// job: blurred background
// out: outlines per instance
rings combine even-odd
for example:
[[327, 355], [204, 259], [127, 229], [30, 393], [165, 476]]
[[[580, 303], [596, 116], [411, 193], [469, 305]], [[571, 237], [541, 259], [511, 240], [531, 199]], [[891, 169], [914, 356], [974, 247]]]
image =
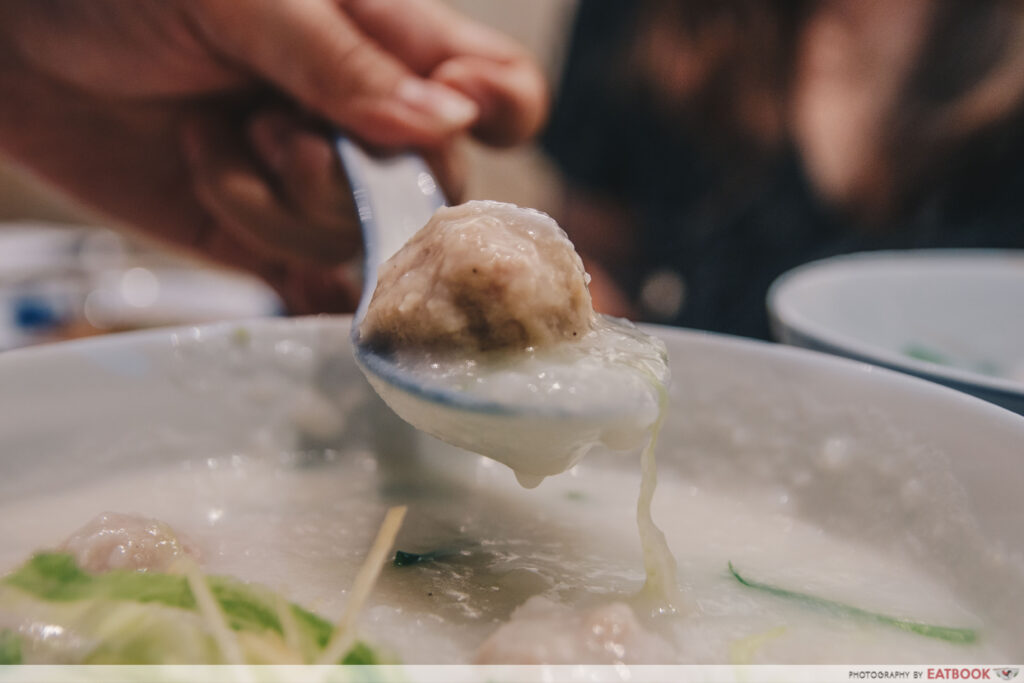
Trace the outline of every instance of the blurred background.
[[[1018, 0], [639, 0], [450, 0], [455, 7], [515, 37], [534, 53], [551, 80], [554, 106], [549, 124], [537, 143], [502, 152], [471, 146], [468, 197], [509, 201], [549, 212], [565, 227], [588, 263], [595, 300], [604, 311], [636, 319], [763, 338], [770, 336], [764, 301], [768, 286], [783, 272], [814, 259], [857, 251], [930, 247], [1024, 248], [1024, 5]], [[251, 277], [210, 268], [106, 228], [103, 221], [49, 192], [11, 166], [0, 166], [0, 348], [119, 329], [286, 312], [275, 294]]]

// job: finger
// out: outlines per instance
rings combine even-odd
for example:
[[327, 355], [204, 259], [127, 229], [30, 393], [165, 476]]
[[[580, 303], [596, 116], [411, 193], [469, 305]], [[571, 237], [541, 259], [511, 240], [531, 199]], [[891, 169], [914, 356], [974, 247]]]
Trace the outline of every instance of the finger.
[[[253, 116], [248, 127], [254, 149], [273, 174], [283, 200], [310, 226], [326, 234], [336, 234], [344, 244], [359, 245], [361, 239], [352, 192], [336, 155], [332, 142], [320, 131], [315, 123], [305, 120], [298, 114], [281, 110], [268, 110]], [[423, 149], [421, 153], [450, 202], [459, 202], [464, 193], [466, 173], [465, 160], [459, 145], [454, 141], [441, 147]]]
[[473, 136], [486, 143], [497, 146], [508, 146], [527, 140], [538, 132], [546, 117], [549, 105], [543, 77], [536, 65], [531, 62], [500, 63], [476, 57], [467, 56], [454, 58], [442, 63], [432, 74], [433, 79], [466, 94], [478, 104], [481, 114], [472, 129]]
[[320, 268], [305, 264], [292, 263], [254, 249], [225, 227], [207, 211], [199, 209], [190, 218], [187, 229], [163, 236], [176, 246], [186, 248], [191, 255], [224, 266], [240, 269], [260, 277], [279, 293], [290, 314], [341, 313], [354, 311], [360, 292], [359, 276], [351, 266]]
[[241, 145], [230, 138], [228, 126], [204, 120], [191, 120], [183, 128], [183, 142], [196, 196], [200, 202], [225, 230], [229, 231], [249, 248], [267, 259], [288, 261], [299, 264], [315, 264], [322, 267], [337, 265], [352, 255], [357, 248], [358, 242], [310, 224], [279, 199], [252, 159], [243, 153]]
[[434, 173], [445, 194], [449, 204], [461, 203], [465, 194], [466, 182], [466, 160], [460, 145], [457, 141], [440, 148], [430, 149], [421, 151], [424, 159]]
[[[238, 151], [226, 156], [211, 151], [233, 146], [224, 143], [224, 126], [217, 127], [200, 121], [187, 121], [182, 129], [185, 155], [193, 174], [193, 182], [199, 201], [207, 210], [206, 220], [196, 228], [194, 240], [189, 246], [209, 258], [224, 264], [242, 268], [261, 276], [281, 295], [290, 313], [301, 314], [352, 312], [357, 304], [360, 292], [359, 278], [349, 265], [330, 263], [325, 266], [315, 261], [307, 261], [275, 241], [277, 233], [260, 234], [247, 219], [254, 209], [251, 199], [232, 198], [233, 191], [223, 189], [233, 183], [227, 177], [249, 177], [248, 183], [256, 184], [256, 180]], [[260, 207], [272, 213], [280, 213], [269, 199]], [[248, 204], [240, 211], [236, 205], [243, 201]], [[283, 220], [280, 227], [287, 227], [288, 222]]]
[[348, 266], [320, 268], [292, 263], [258, 253], [237, 238], [233, 232], [224, 228], [212, 215], [207, 215], [205, 221], [195, 227], [192, 241], [187, 246], [199, 256], [219, 264], [242, 269], [262, 278], [280, 295], [289, 314], [296, 315], [352, 312], [357, 305], [360, 292], [358, 277]]
[[469, 55], [487, 58], [499, 62], [508, 62], [529, 58], [524, 48], [502, 33], [467, 17], [445, 4], [436, 0], [347, 0], [342, 4], [346, 13], [361, 30], [420, 75], [427, 75], [442, 62], [453, 57]]
[[474, 123], [479, 113], [474, 101], [445, 85], [419, 77], [360, 30], [331, 0], [254, 0], [240, 5], [236, 0], [219, 0], [205, 3], [185, 3], [185, 8], [199, 7], [191, 11], [213, 47], [241, 65], [246, 66], [304, 104], [365, 141], [384, 146], [413, 145], [433, 146]]
[[308, 315], [326, 313], [350, 313], [354, 311], [358, 303], [361, 291], [360, 274], [349, 266], [337, 266], [327, 269], [313, 269], [290, 264], [286, 264], [277, 274], [268, 279], [285, 301], [291, 315]]
[[356, 211], [350, 188], [329, 139], [311, 122], [303, 120], [300, 115], [280, 110], [269, 110], [254, 115], [248, 124], [248, 131], [254, 150], [273, 175], [283, 200], [311, 226], [327, 234], [335, 234], [342, 243], [355, 245], [359, 243], [360, 237], [356, 220]]
[[422, 75], [427, 75], [469, 96], [480, 108], [480, 120], [473, 132], [484, 141], [493, 144], [510, 144], [524, 140], [536, 133], [545, 118], [548, 106], [547, 88], [543, 74], [535, 61], [524, 48], [499, 32], [464, 16], [437, 0], [349, 0], [344, 7], [357, 25], [382, 46]]

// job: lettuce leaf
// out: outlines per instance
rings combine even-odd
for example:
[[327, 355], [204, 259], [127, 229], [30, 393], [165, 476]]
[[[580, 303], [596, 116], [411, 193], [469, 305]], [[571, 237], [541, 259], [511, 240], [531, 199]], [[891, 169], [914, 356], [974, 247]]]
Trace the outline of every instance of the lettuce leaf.
[[[185, 575], [117, 570], [93, 575], [80, 569], [71, 555], [60, 553], [40, 553], [0, 581], [0, 587], [15, 590], [27, 602], [8, 590], [0, 591], [0, 613], [20, 613], [27, 619], [72, 629], [79, 651], [83, 642], [89, 643], [88, 652], [71, 658], [96, 663], [204, 663], [220, 661], [216, 647], [207, 630]], [[326, 646], [334, 628], [330, 622], [296, 604], [286, 603], [269, 590], [228, 577], [214, 576], [205, 577], [228, 623], [238, 635], [248, 660], [309, 661]], [[357, 643], [345, 656], [341, 663], [380, 664], [378, 655], [364, 643]], [[295, 630], [289, 646], [279, 610], [282, 606], [290, 611]], [[35, 643], [26, 649], [52, 660], [52, 647]], [[296, 640], [301, 651], [295, 652]]]
[[21, 644], [19, 635], [10, 629], [0, 630], [0, 665], [21, 664]]

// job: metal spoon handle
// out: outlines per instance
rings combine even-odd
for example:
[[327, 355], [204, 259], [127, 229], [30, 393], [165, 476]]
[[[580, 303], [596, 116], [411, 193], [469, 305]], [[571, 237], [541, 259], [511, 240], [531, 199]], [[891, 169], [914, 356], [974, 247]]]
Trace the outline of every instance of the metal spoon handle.
[[354, 320], [354, 327], [362, 321], [375, 287], [378, 267], [391, 256], [423, 226], [438, 208], [446, 204], [445, 194], [422, 157], [410, 151], [386, 156], [373, 155], [348, 138], [339, 134], [336, 139], [338, 157], [348, 177], [361, 225], [364, 244], [364, 257], [363, 292]]

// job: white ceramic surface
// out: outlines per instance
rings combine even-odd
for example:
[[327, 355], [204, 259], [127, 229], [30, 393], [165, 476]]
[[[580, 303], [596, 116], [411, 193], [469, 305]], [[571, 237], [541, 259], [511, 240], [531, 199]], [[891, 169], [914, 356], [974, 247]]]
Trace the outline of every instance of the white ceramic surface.
[[270, 286], [251, 275], [203, 267], [146, 251], [125, 241], [123, 237], [105, 229], [77, 226], [29, 223], [0, 223], [0, 351], [84, 334], [88, 330], [135, 329], [277, 315], [283, 310], [283, 303]]
[[[1022, 644], [1018, 659], [1024, 650], [1024, 508], [1019, 501], [1024, 482], [1024, 418], [962, 393], [877, 367], [789, 347], [665, 328], [649, 328], [666, 341], [672, 362], [671, 410], [659, 447], [659, 466], [702, 487], [721, 486], [748, 496], [766, 496], [827, 531], [938, 567], [964, 601]], [[111, 472], [235, 453], [269, 456], [320, 449], [368, 448], [383, 461], [399, 456], [416, 460], [397, 469], [414, 483], [416, 467], [474, 467], [478, 457], [450, 448], [403, 425], [372, 395], [351, 356], [348, 318], [269, 319], [181, 329], [138, 332], [0, 353], [0, 497], [8, 502], [81, 486]], [[977, 563], [994, 563], [1013, 580], [983, 583], [974, 579]], [[597, 464], [616, 462], [637, 468], [627, 457], [597, 455]], [[8, 554], [30, 553], [27, 548], [4, 548]]]
[[918, 251], [863, 253], [832, 258], [799, 267], [779, 278], [769, 292], [768, 305], [776, 338], [783, 342], [863, 360], [917, 375], [967, 392], [1024, 414], [1024, 252], [992, 250], [922, 250]]

